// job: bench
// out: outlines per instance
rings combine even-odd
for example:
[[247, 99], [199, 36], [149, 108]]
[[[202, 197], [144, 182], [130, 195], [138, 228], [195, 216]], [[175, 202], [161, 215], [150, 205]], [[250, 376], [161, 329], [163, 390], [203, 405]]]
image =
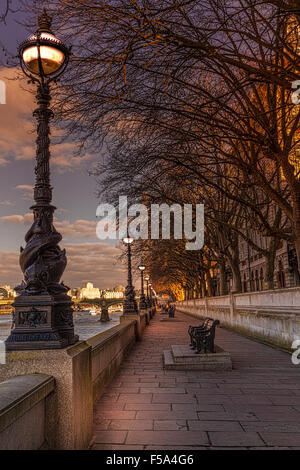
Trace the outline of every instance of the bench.
[[188, 333], [190, 337], [190, 347], [193, 349], [197, 348], [196, 347], [196, 343], [194, 339], [194, 333], [196, 330], [200, 330], [207, 329], [208, 325], [214, 321], [212, 318], [207, 317], [201, 325], [197, 326], [191, 326], [191, 324], [188, 328]]
[[196, 354], [198, 354], [202, 351], [207, 352], [207, 350], [212, 353], [215, 353], [214, 344], [215, 332], [216, 326], [220, 323], [219, 320], [215, 320], [211, 318], [206, 318], [204, 322], [200, 326], [192, 327], [194, 326], [189, 326], [188, 332], [190, 336], [191, 341], [190, 345], [192, 349], [196, 349]]
[[168, 312], [169, 318], [174, 318], [175, 314], [175, 306], [171, 305], [168, 310]]

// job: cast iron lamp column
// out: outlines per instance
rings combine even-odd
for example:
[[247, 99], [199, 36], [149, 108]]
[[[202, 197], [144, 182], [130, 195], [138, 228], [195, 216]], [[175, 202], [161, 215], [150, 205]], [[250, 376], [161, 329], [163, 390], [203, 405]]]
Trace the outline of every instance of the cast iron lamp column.
[[123, 314], [125, 315], [130, 314], [138, 314], [138, 309], [137, 304], [135, 298], [135, 293], [134, 288], [132, 284], [132, 280], [131, 259], [131, 243], [133, 242], [133, 238], [132, 238], [128, 236], [123, 239], [123, 241], [127, 246], [128, 268], [128, 279], [127, 286], [125, 292], [125, 297]]
[[26, 246], [21, 248], [20, 259], [20, 265], [24, 275], [24, 279], [19, 287], [15, 287], [18, 295], [14, 303], [15, 308], [11, 333], [5, 343], [8, 350], [25, 349], [46, 349], [61, 348], [75, 343], [78, 339], [74, 334], [72, 302], [66, 291], [70, 290], [60, 280], [67, 263], [65, 250], [61, 250], [58, 244], [62, 240], [62, 236], [57, 232], [53, 224], [53, 214], [56, 208], [52, 204], [52, 188], [50, 182], [50, 170], [49, 166], [50, 152], [50, 131], [49, 124], [53, 114], [50, 108], [50, 83], [57, 80], [66, 68], [69, 60], [70, 50], [51, 31], [51, 19], [44, 10], [43, 14], [39, 17], [39, 30], [19, 46], [19, 56], [22, 69], [31, 82], [37, 84], [37, 93], [36, 97], [38, 106], [33, 114], [37, 121], [37, 141], [35, 174], [34, 199], [35, 203], [32, 207], [34, 218], [33, 224], [25, 236]]
[[141, 264], [140, 266], [139, 264], [139, 268], [141, 272], [141, 289], [140, 300], [140, 304], [139, 306], [141, 310], [143, 310], [147, 309], [146, 298], [145, 300], [144, 289], [144, 275], [145, 265]]
[[150, 279], [149, 275], [147, 275], [145, 276], [146, 284], [146, 291], [147, 295], [146, 298], [146, 302], [148, 309], [151, 305], [150, 306], [149, 290], [149, 279]]
[[153, 307], [153, 303], [152, 292], [152, 284], [153, 283], [149, 282], [149, 302], [151, 307]]

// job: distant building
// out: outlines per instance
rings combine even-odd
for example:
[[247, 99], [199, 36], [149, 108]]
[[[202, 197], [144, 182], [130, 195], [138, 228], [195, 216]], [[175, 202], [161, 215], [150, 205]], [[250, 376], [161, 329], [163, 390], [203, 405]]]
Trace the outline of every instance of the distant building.
[[79, 289], [79, 299], [99, 299], [101, 295], [100, 296], [100, 292], [99, 288], [95, 288], [93, 284], [89, 282], [85, 284], [85, 285], [83, 288]]
[[114, 286], [113, 291], [119, 292], [121, 292], [125, 293], [125, 287], [121, 285], [119, 285], [115, 287]]
[[16, 292], [8, 285], [4, 285], [6, 286], [0, 286], [0, 298], [1, 300], [8, 299], [14, 299], [15, 296], [16, 298]]

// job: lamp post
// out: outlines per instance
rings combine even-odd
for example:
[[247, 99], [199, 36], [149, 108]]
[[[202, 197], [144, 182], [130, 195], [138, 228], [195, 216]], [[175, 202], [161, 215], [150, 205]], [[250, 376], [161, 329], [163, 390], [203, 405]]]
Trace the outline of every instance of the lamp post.
[[141, 264], [139, 265], [139, 269], [141, 273], [141, 288], [140, 301], [140, 305], [139, 305], [141, 310], [143, 310], [147, 309], [146, 298], [145, 300], [144, 289], [144, 275], [145, 265]]
[[133, 242], [133, 238], [132, 238], [128, 236], [123, 239], [123, 241], [127, 246], [128, 268], [128, 280], [125, 292], [124, 310], [123, 313], [124, 315], [131, 314], [138, 314], [138, 309], [137, 304], [135, 298], [135, 293], [134, 288], [132, 284], [132, 280], [131, 259], [131, 243]]
[[148, 309], [151, 305], [150, 306], [149, 290], [149, 280], [150, 278], [148, 274], [145, 276], [146, 284], [146, 293], [147, 293], [146, 298], [146, 302]]
[[149, 282], [149, 302], [151, 307], [153, 307], [153, 303], [152, 292], [152, 284], [153, 283]]
[[33, 224], [25, 236], [26, 246], [21, 249], [19, 262], [25, 278], [19, 287], [15, 287], [18, 295], [14, 303], [14, 313], [11, 333], [5, 342], [8, 350], [25, 349], [46, 349], [61, 348], [75, 343], [78, 339], [74, 334], [72, 302], [66, 291], [70, 290], [60, 280], [67, 263], [65, 250], [61, 250], [58, 244], [62, 240], [62, 236], [57, 232], [53, 224], [53, 215], [56, 208], [52, 204], [52, 188], [50, 182], [50, 170], [49, 166], [50, 152], [49, 126], [53, 113], [50, 107], [50, 83], [57, 80], [66, 68], [69, 60], [70, 50], [51, 31], [51, 19], [44, 10], [43, 14], [38, 17], [39, 29], [19, 46], [19, 56], [22, 69], [31, 82], [37, 85], [37, 93], [36, 97], [38, 106], [33, 115], [37, 121], [37, 140], [34, 195], [35, 204], [31, 207], [34, 217]]

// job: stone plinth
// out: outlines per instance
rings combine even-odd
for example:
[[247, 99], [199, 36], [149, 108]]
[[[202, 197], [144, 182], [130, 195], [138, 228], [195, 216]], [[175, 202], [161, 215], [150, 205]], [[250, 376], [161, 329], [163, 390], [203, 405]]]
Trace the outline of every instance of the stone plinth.
[[215, 353], [204, 353], [196, 354], [194, 350], [191, 350], [190, 345], [172, 345], [171, 350], [167, 350], [163, 352], [164, 367], [165, 369], [180, 370], [214, 370], [218, 371], [225, 370], [232, 370], [232, 364], [230, 354], [218, 346], [215, 345]]
[[93, 406], [91, 364], [91, 347], [84, 342], [79, 342], [74, 345], [63, 349], [49, 350], [42, 350], [6, 351], [6, 363], [0, 366], [0, 382], [16, 376], [39, 373], [55, 377], [55, 391], [48, 399], [45, 412], [46, 428], [47, 432], [46, 439], [47, 444], [50, 449], [86, 449], [90, 445], [92, 437]]
[[66, 347], [73, 344], [78, 341], [78, 336], [74, 334], [72, 302], [68, 295], [63, 293], [58, 295], [35, 295], [29, 296], [23, 295], [19, 295], [13, 304], [14, 308], [13, 321], [13, 325], [9, 336], [6, 341], [6, 350], [28, 350], [57, 349]]

